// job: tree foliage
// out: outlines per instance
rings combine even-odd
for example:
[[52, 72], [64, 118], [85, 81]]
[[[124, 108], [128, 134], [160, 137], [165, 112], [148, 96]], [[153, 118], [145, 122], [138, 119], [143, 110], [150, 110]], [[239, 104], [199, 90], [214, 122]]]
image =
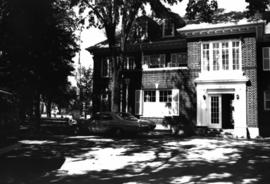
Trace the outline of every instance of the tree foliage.
[[250, 18], [250, 16], [254, 16], [257, 13], [263, 13], [268, 10], [270, 2], [269, 0], [246, 0], [247, 4], [248, 2], [247, 10], [248, 8], [247, 14]]
[[214, 15], [218, 8], [218, 4], [216, 0], [210, 0], [212, 1], [206, 0], [189, 0], [186, 10], [186, 17], [190, 20], [197, 20], [200, 22], [212, 22], [213, 15]]
[[77, 26], [75, 19], [75, 14], [70, 7], [69, 1], [59, 0], [42, 0], [38, 1], [34, 0], [0, 0], [0, 49], [2, 53], [1, 62], [2, 71], [1, 84], [16, 92], [22, 101], [27, 101], [23, 104], [29, 104], [30, 108], [32, 103], [36, 104], [36, 115], [38, 116], [39, 102], [41, 94], [45, 99], [56, 100], [64, 94], [69, 84], [67, 77], [72, 74], [73, 69], [72, 60], [77, 50], [76, 38], [74, 32]]

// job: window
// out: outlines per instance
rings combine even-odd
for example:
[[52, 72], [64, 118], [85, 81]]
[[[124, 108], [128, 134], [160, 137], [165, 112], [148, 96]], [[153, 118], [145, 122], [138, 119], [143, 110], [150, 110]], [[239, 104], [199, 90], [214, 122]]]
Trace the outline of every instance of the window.
[[209, 71], [209, 64], [210, 56], [209, 52], [210, 54], [209, 48], [209, 44], [207, 43], [208, 44], [203, 44], [202, 60], [203, 70]]
[[133, 57], [128, 57], [127, 56], [126, 61], [124, 64], [123, 68], [127, 70], [131, 70], [135, 69], [135, 58]]
[[201, 67], [202, 71], [218, 71], [237, 70], [241, 70], [241, 42], [237, 40], [228, 40], [230, 41], [210, 42], [202, 43], [201, 61], [202, 63]]
[[171, 19], [165, 19], [163, 25], [163, 37], [167, 37], [174, 36], [175, 30], [174, 31], [175, 27], [174, 24]]
[[107, 58], [103, 58], [101, 64], [101, 76], [104, 77], [110, 77], [111, 72], [110, 67], [110, 60], [107, 56]]
[[238, 41], [234, 41], [233, 43], [232, 41], [232, 46], [233, 62], [233, 70], [239, 70], [240, 66], [239, 67], [240, 61], [240, 43]]
[[266, 71], [270, 71], [270, 47], [267, 47], [263, 48], [263, 70]]
[[174, 53], [172, 54], [171, 55], [171, 59], [169, 63], [168, 62], [168, 67], [173, 67], [186, 66], [187, 64], [187, 57], [185, 53]]
[[162, 102], [171, 102], [172, 100], [172, 91], [170, 90], [161, 90], [159, 96], [159, 101]]
[[224, 70], [228, 70], [229, 68], [229, 46], [228, 42], [224, 42], [223, 44], [222, 42], [222, 69]]
[[217, 43], [213, 43], [213, 70], [219, 70], [219, 59], [220, 55], [219, 50], [219, 44]]
[[148, 38], [148, 21], [142, 21], [141, 23], [136, 25], [137, 26], [136, 29], [136, 37], [140, 39], [142, 41], [147, 40]]
[[100, 120], [106, 121], [111, 120], [113, 120], [113, 117], [109, 114], [100, 114]]
[[161, 68], [165, 67], [165, 55], [163, 54], [159, 54], [161, 55], [145, 55], [143, 58], [143, 63], [149, 67], [147, 68]]
[[270, 91], [265, 91], [264, 94], [264, 110], [270, 110]]
[[154, 90], [147, 90], [149, 91], [144, 91], [144, 102], [156, 102], [156, 91]]

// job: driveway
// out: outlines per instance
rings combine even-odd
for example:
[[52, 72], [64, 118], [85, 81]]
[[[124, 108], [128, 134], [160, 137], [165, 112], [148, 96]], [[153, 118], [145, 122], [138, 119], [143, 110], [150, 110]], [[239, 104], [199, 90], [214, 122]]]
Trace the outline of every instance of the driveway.
[[268, 183], [270, 180], [270, 140], [260, 140], [254, 141], [214, 138], [206, 138], [194, 137], [186, 139], [154, 134], [150, 135], [130, 138], [115, 139], [96, 136], [76, 136], [72, 137], [64, 136], [56, 136], [44, 139], [38, 139], [24, 140], [20, 141], [22, 146], [18, 149], [1, 156], [0, 161], [0, 183], [28, 183], [33, 184], [48, 183], [74, 183], [78, 184], [85, 183], [106, 183], [110, 184], [121, 183], [131, 184], [134, 183], [159, 183], [163, 184], [170, 183]]

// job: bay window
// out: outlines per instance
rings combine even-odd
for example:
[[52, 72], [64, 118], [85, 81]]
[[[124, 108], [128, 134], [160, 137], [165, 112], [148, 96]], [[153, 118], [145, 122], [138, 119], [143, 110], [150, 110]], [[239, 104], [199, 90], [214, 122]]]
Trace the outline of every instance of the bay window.
[[201, 66], [202, 71], [222, 71], [237, 70], [241, 70], [241, 42], [237, 40], [232, 40], [228, 41], [218, 41], [208, 42], [202, 43], [202, 47], [201, 56], [202, 68]]

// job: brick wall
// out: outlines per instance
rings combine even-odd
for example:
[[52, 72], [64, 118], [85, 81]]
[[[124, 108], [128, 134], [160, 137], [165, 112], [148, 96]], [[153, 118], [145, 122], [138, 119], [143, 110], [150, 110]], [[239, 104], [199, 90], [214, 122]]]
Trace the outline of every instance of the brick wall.
[[256, 59], [257, 61], [256, 50], [256, 38], [252, 37], [247, 37], [249, 38], [244, 38], [242, 44], [242, 66], [244, 71], [246, 75], [249, 79], [250, 80], [247, 85], [247, 123], [249, 127], [258, 127], [258, 113], [257, 88], [257, 66]]

